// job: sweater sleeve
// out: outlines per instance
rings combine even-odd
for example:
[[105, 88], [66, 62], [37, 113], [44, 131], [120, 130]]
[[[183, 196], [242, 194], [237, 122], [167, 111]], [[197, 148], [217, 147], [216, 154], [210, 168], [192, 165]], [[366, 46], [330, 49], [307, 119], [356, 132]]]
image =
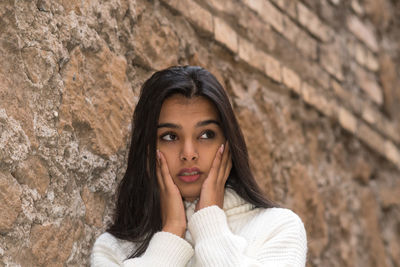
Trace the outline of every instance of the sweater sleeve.
[[117, 239], [109, 233], [105, 233], [98, 238], [94, 244], [91, 256], [91, 267], [133, 267], [152, 266], [150, 267], [165, 266], [172, 267], [185, 266], [194, 253], [192, 246], [185, 240], [169, 232], [159, 232], [154, 234], [144, 254], [139, 257], [128, 259], [126, 253]]
[[245, 227], [247, 230], [244, 236], [233, 234], [228, 225], [226, 216], [223, 210], [216, 206], [211, 206], [200, 210], [194, 214], [188, 222], [188, 226], [195, 243], [195, 260], [201, 266], [255, 266], [269, 266], [273, 267], [294, 266], [296, 267], [305, 266], [307, 248], [305, 231], [304, 226], [300, 218], [294, 213], [286, 209], [270, 209], [275, 211], [262, 212], [250, 221]]

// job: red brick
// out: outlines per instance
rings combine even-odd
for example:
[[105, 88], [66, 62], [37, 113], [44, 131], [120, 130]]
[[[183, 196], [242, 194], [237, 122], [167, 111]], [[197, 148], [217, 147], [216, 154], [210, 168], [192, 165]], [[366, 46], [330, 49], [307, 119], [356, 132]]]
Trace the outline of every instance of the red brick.
[[399, 199], [400, 193], [400, 181], [394, 179], [393, 182], [385, 183], [384, 185], [380, 185], [378, 188], [379, 191], [378, 191], [380, 202], [385, 209], [389, 208], [391, 206], [400, 206], [400, 197]]
[[339, 5], [341, 1], [339, 0], [330, 0], [331, 3], [335, 5]]
[[359, 122], [358, 127], [356, 133], [357, 137], [367, 144], [368, 146], [380, 154], [385, 157], [386, 156], [385, 145], [385, 141], [380, 134], [379, 134], [364, 123], [360, 121]]
[[286, 67], [283, 67], [282, 70], [282, 78], [283, 82], [287, 87], [291, 89], [295, 92], [299, 94], [301, 94], [301, 80], [298, 74], [296, 73], [292, 70]]
[[379, 110], [379, 109], [372, 105], [364, 102], [363, 107], [362, 114], [362, 118], [367, 122], [372, 125], [383, 134], [397, 143], [400, 143], [400, 132], [397, 128], [395, 124], [385, 117]]
[[358, 84], [361, 88], [373, 101], [379, 105], [382, 105], [383, 101], [383, 94], [381, 89], [373, 75], [369, 74], [361, 68], [357, 68], [356, 73]]
[[330, 99], [321, 92], [314, 87], [309, 84], [305, 82], [303, 82], [301, 86], [301, 93], [304, 101], [308, 104], [314, 107], [326, 116], [330, 117], [334, 116], [336, 108], [335, 102], [334, 101]]
[[243, 38], [239, 37], [239, 43], [238, 52], [239, 58], [246, 62], [250, 65], [262, 71], [264, 71], [264, 62], [261, 57], [254, 45], [250, 42]]
[[260, 17], [256, 15], [250, 10], [244, 9], [242, 4], [240, 8], [245, 10], [236, 11], [237, 22], [237, 26], [242, 29], [246, 29], [246, 37], [250, 40], [255, 43], [262, 43], [263, 47], [265, 47], [269, 52], [275, 49], [277, 41], [278, 41], [277, 37], [278, 35], [274, 29], [269, 24], [264, 22]]
[[375, 56], [373, 52], [369, 51], [367, 51], [366, 59], [366, 63], [365, 64], [368, 69], [374, 72], [378, 71], [379, 69], [379, 65], [377, 57]]
[[311, 79], [312, 80], [318, 83], [319, 86], [325, 89], [329, 89], [330, 85], [330, 77], [328, 73], [324, 70], [323, 70], [319, 64], [312, 62], [307, 62], [307, 65], [305, 74], [303, 78], [307, 80]]
[[347, 25], [349, 29], [356, 37], [367, 45], [372, 51], [377, 52], [378, 52], [378, 44], [375, 36], [372, 30], [363, 23], [360, 19], [353, 15], [347, 18]]
[[370, 105], [366, 103], [365, 102], [363, 106], [362, 115], [361, 113], [363, 119], [370, 124], [373, 125], [377, 122], [379, 115], [379, 111], [375, 109]]
[[264, 0], [243, 0], [244, 4], [245, 4], [251, 9], [259, 14], [263, 12], [262, 11], [264, 7]]
[[386, 113], [390, 115], [391, 118], [396, 118], [400, 111], [399, 107], [400, 95], [400, 76], [397, 75], [398, 69], [394, 61], [394, 58], [389, 55], [385, 53], [381, 53], [379, 59], [379, 80], [382, 85], [384, 100], [384, 105], [383, 107]]
[[266, 0], [243, 0], [243, 1], [246, 5], [257, 13], [265, 22], [269, 24], [276, 30], [281, 33], [283, 32], [283, 17], [284, 15], [274, 6], [268, 1]]
[[350, 105], [352, 109], [356, 114], [360, 114], [361, 112], [362, 107], [364, 104], [361, 99], [347, 90], [342, 87], [338, 82], [333, 79], [331, 79], [331, 86], [336, 96], [338, 96], [340, 100], [350, 104]]
[[244, 89], [242, 85], [235, 81], [234, 79], [230, 78], [228, 82], [228, 87], [226, 88], [230, 89], [232, 94], [237, 98], [241, 100], [246, 100], [244, 99], [249, 98], [249, 96], [248, 92]]
[[341, 54], [341, 48], [338, 43], [339, 42], [335, 42], [335, 43], [323, 45], [320, 46], [321, 51], [320, 53], [320, 57], [321, 63], [324, 69], [341, 81], [343, 80], [342, 64], [341, 57], [340, 52]]
[[174, 9], [178, 11], [183, 14], [186, 18], [196, 26], [206, 33], [211, 35], [213, 32], [213, 19], [211, 13], [193, 1], [179, 0], [161, 0]]
[[386, 140], [385, 143], [385, 155], [388, 160], [389, 158], [389, 160], [400, 168], [400, 152], [398, 148], [392, 142], [388, 140]]
[[315, 36], [319, 39], [325, 42], [327, 42], [331, 40], [333, 35], [333, 30], [331, 29], [320, 20], [316, 14], [315, 14], [311, 11], [304, 5], [298, 1], [297, 5], [297, 9], [298, 21], [305, 27]]
[[283, 20], [284, 30], [282, 33], [286, 38], [294, 44], [296, 44], [299, 36], [299, 32], [304, 31], [298, 27], [289, 17], [285, 16], [284, 16]]
[[345, 129], [354, 134], [356, 132], [357, 128], [357, 120], [355, 116], [349, 111], [346, 109], [342, 107], [339, 107], [339, 112], [338, 117], [340, 125]]
[[264, 59], [265, 57], [265, 72], [269, 77], [278, 82], [282, 82], [281, 65], [278, 60], [277, 60], [271, 56], [265, 54]]
[[297, 0], [273, 0], [274, 3], [279, 6], [282, 10], [288, 14], [293, 18], [297, 19]]
[[309, 103], [311, 99], [315, 89], [307, 83], [305, 82], [304, 81], [301, 85], [301, 94], [305, 102]]
[[228, 13], [233, 15], [236, 11], [236, 7], [235, 9], [236, 4], [234, 1], [230, 0], [205, 0], [205, 1], [213, 10], [217, 10], [223, 12]]
[[215, 38], [216, 40], [224, 45], [233, 52], [237, 54], [238, 48], [238, 37], [235, 31], [226, 23], [220, 18], [216, 17], [214, 17], [214, 32]]
[[278, 82], [282, 81], [281, 80], [281, 69], [279, 61], [278, 61], [269, 55], [262, 51], [257, 49], [252, 43], [243, 38], [239, 37], [239, 46], [238, 50], [239, 58], [246, 62], [250, 65], [266, 74], [269, 77]]
[[349, 36], [346, 41], [346, 47], [345, 47], [347, 52], [354, 58], [356, 58], [356, 45], [359, 41], [354, 37], [353, 36]]
[[252, 61], [256, 58], [255, 53], [255, 49], [254, 45], [245, 39], [241, 37], [239, 37], [239, 58], [243, 60], [249, 64], [250, 65], [257, 68], [262, 69], [262, 64], [256, 64]]
[[394, 123], [392, 122], [387, 119], [382, 119], [384, 120], [380, 120], [377, 125], [383, 129], [388, 137], [390, 138], [398, 144], [400, 145], [400, 130], [398, 126]]
[[338, 105], [336, 101], [336, 100], [327, 97], [322, 95], [320, 95], [317, 97], [316, 98], [316, 103], [314, 104], [325, 116], [329, 117], [333, 117], [337, 116], [337, 113]]
[[362, 16], [363, 14], [364, 16], [365, 11], [363, 7], [362, 7], [358, 1], [359, 0], [352, 0], [351, 3], [351, 7], [357, 14]]
[[317, 41], [312, 38], [306, 33], [304, 31], [300, 31], [299, 34], [298, 39], [296, 43], [296, 47], [302, 52], [312, 59], [315, 60], [317, 59]]
[[368, 51], [367, 50], [361, 43], [357, 42], [355, 42], [355, 44], [354, 55], [353, 55], [356, 60], [360, 65], [365, 66], [366, 62], [367, 62], [367, 55]]
[[283, 20], [284, 27], [284, 31], [282, 33], [284, 37], [285, 37], [293, 44], [303, 53], [307, 56], [314, 60], [317, 58], [317, 42], [310, 36], [306, 33], [304, 29], [301, 28], [290, 19], [286, 15]]

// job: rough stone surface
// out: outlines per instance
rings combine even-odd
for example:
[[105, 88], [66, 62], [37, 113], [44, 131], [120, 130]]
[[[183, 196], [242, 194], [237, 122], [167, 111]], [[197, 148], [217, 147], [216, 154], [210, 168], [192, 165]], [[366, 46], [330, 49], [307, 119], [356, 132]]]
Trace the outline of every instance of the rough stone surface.
[[238, 40], [236, 32], [227, 24], [222, 20], [219, 18], [215, 18], [214, 21], [214, 29], [215, 39], [223, 44], [227, 46], [227, 48], [236, 53], [238, 49]]
[[357, 73], [357, 79], [358, 83], [361, 88], [367, 95], [369, 97], [380, 106], [383, 102], [383, 93], [373, 76], [360, 68], [358, 68]]
[[282, 32], [283, 30], [283, 17], [281, 12], [276, 8], [268, 1], [256, 0], [244, 0], [243, 2], [250, 8], [260, 15], [260, 17], [265, 21], [274, 27], [278, 32]]
[[65, 218], [59, 225], [55, 224], [43, 225], [33, 225], [30, 237], [32, 246], [30, 251], [38, 264], [44, 266], [63, 266], [71, 254], [73, 247], [75, 241], [81, 238], [82, 232], [83, 231], [81, 222], [75, 222]]
[[305, 26], [309, 31], [320, 39], [324, 42], [330, 41], [331, 37], [331, 31], [327, 26], [323, 24], [319, 18], [305, 6], [299, 2], [297, 5], [297, 13], [299, 22]]
[[126, 80], [126, 62], [124, 58], [115, 56], [104, 44], [96, 54], [90, 51], [85, 53], [78, 47], [71, 52], [70, 59], [63, 70], [63, 78], [65, 89], [59, 115], [60, 123], [60, 129], [65, 129], [72, 128], [74, 132], [78, 135], [83, 146], [87, 146], [97, 153], [104, 155], [111, 155], [126, 146], [123, 141], [130, 123], [123, 125], [118, 124], [121, 122], [128, 122], [131, 116], [133, 109], [133, 92]]
[[361, 214], [363, 218], [365, 230], [368, 229], [365, 233], [365, 242], [367, 245], [368, 264], [372, 266], [380, 266], [384, 267], [389, 265], [389, 261], [385, 256], [385, 250], [383, 241], [381, 235], [379, 234], [381, 231], [379, 223], [379, 208], [377, 203], [376, 198], [368, 189], [364, 189], [361, 193], [361, 200], [363, 204], [361, 210]]
[[5, 109], [0, 109], [0, 130], [1, 128], [0, 137], [0, 165], [10, 165], [20, 160], [24, 160], [29, 152], [30, 148], [30, 144], [29, 140], [18, 121], [17, 121], [12, 118], [7, 116]]
[[213, 21], [211, 13], [207, 10], [203, 8], [194, 1], [176, 0], [162, 0], [175, 9], [185, 14], [188, 19], [196, 26], [202, 31], [209, 35], [209, 34], [213, 33]]
[[312, 258], [318, 258], [320, 257], [328, 242], [328, 227], [324, 217], [324, 212], [325, 208], [315, 180], [309, 176], [305, 167], [299, 164], [295, 164], [289, 171], [290, 176], [289, 181], [289, 190], [288, 195], [290, 195], [292, 203], [290, 203], [294, 211], [302, 215], [305, 224], [308, 225], [307, 232], [308, 237], [313, 241], [309, 243], [309, 252]]
[[340, 108], [339, 111], [339, 121], [342, 126], [347, 130], [353, 133], [355, 133], [357, 125], [357, 121], [356, 119], [350, 112], [343, 108]]
[[355, 35], [369, 47], [372, 51], [377, 52], [378, 48], [378, 46], [376, 38], [374, 34], [371, 29], [362, 22], [358, 17], [354, 16], [350, 16], [347, 22], [347, 25], [350, 31]]
[[10, 231], [18, 216], [21, 211], [21, 200], [20, 198], [22, 191], [20, 186], [11, 175], [6, 173], [0, 172], [0, 207], [1, 211], [0, 226], [0, 232], [3, 233]]
[[39, 158], [32, 156], [32, 157], [22, 162], [17, 166], [16, 171], [12, 174], [17, 180], [20, 184], [27, 184], [30, 188], [35, 189], [40, 193], [43, 197], [48, 187], [50, 182], [50, 178], [48, 172], [48, 171]]
[[282, 79], [284, 84], [289, 88], [290, 88], [299, 94], [300, 94], [301, 86], [301, 81], [299, 77], [295, 72], [290, 69], [286, 68], [288, 67], [283, 67], [282, 70]]
[[304, 221], [308, 237], [309, 252], [307, 266], [400, 266], [400, 184], [400, 92], [400, 48], [400, 2], [387, 0], [372, 1], [306, 0], [195, 0], [110, 0], [106, 1], [50, 0], [7, 0], [0, 3], [0, 266], [89, 266], [89, 256], [94, 241], [112, 218], [115, 190], [124, 173], [131, 129], [131, 119], [141, 84], [156, 70], [178, 64], [197, 64], [209, 69], [225, 87], [247, 142], [253, 173], [266, 195], [280, 205], [294, 210]]
[[97, 227], [101, 227], [104, 214], [105, 206], [105, 201], [103, 197], [98, 193], [93, 193], [86, 187], [84, 187], [81, 194], [83, 200], [85, 204], [85, 210], [86, 208], [85, 216], [85, 220], [87, 224], [96, 226]]
[[380, 64], [380, 73], [379, 77], [383, 87], [384, 107], [385, 111], [391, 116], [393, 117], [400, 112], [400, 109], [398, 104], [400, 100], [400, 93], [398, 89], [400, 86], [400, 80], [398, 75], [396, 71], [396, 66], [390, 56], [386, 54], [382, 54], [379, 60]]
[[342, 63], [342, 58], [340, 45], [337, 41], [332, 44], [326, 45], [321, 46], [321, 51], [320, 49], [321, 57], [321, 63], [326, 70], [332, 75], [336, 78], [341, 81], [343, 80]]

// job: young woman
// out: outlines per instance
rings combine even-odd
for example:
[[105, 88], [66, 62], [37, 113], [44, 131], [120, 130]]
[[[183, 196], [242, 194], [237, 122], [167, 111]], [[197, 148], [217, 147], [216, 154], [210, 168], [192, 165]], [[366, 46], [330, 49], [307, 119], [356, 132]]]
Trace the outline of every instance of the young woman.
[[155, 73], [144, 83], [133, 117], [133, 130], [126, 173], [119, 186], [114, 220], [106, 232], [99, 236], [94, 245], [91, 257], [92, 266], [279, 266], [305, 266], [307, 246], [304, 225], [298, 216], [288, 209], [278, 208], [262, 194], [250, 170], [246, 145], [225, 91], [213, 75], [201, 67], [187, 66], [169, 68]]

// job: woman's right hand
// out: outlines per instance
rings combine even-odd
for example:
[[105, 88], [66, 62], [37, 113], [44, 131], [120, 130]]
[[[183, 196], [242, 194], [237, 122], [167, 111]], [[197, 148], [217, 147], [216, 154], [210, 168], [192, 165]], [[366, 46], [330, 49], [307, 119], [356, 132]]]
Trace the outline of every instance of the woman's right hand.
[[161, 151], [157, 150], [157, 164], [156, 168], [157, 178], [160, 189], [160, 199], [162, 222], [162, 231], [170, 232], [183, 238], [185, 234], [187, 225], [186, 220], [186, 215], [183, 202], [182, 197], [178, 188], [173, 181], [168, 168], [167, 162]]

